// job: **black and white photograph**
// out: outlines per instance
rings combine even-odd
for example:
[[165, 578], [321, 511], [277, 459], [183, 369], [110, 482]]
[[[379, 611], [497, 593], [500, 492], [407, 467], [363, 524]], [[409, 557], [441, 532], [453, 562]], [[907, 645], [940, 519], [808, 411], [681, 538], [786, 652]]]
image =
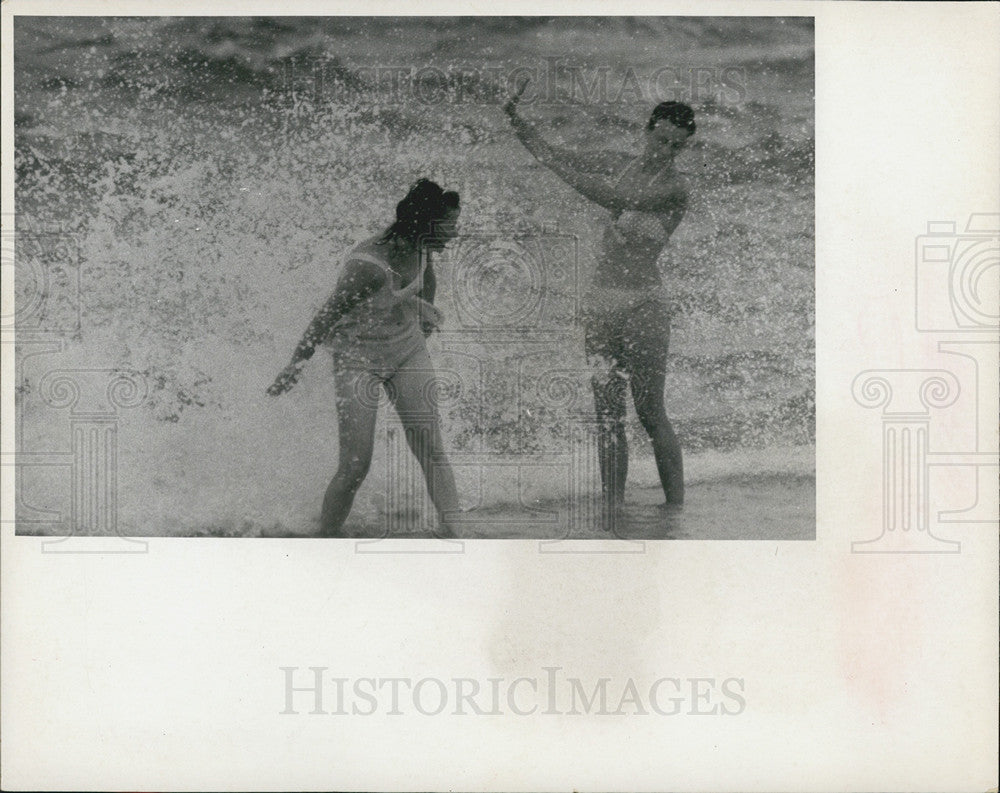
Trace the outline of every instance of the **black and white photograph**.
[[811, 539], [815, 538], [814, 31], [811, 17], [39, 17], [18, 18], [14, 27], [17, 315], [17, 452], [38, 462], [19, 467], [17, 533], [45, 535], [531, 539]]
[[6, 0], [0, 8], [0, 788], [6, 791], [425, 791], [761, 793], [981, 793], [998, 788], [1000, 476], [1000, 4], [801, 0], [534, 3], [284, 3]]

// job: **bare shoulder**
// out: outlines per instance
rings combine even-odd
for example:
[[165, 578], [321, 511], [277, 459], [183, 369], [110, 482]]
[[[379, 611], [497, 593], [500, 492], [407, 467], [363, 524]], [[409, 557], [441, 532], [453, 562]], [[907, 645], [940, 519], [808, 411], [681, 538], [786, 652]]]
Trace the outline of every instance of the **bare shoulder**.
[[356, 256], [362, 260], [375, 259], [385, 262], [387, 255], [387, 246], [381, 243], [381, 236], [377, 235], [365, 239], [357, 243], [348, 252], [345, 260], [349, 261]]
[[344, 265], [339, 282], [343, 287], [361, 287], [369, 285], [380, 285], [385, 282], [387, 264], [384, 253], [376, 243], [377, 238], [372, 238], [359, 244], [345, 256]]

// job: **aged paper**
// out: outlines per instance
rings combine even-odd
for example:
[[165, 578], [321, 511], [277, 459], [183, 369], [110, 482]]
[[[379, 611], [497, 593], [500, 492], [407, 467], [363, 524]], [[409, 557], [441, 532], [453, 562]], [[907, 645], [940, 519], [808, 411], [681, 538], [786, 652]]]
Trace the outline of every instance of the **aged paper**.
[[[3, 5], [3, 293], [2, 772], [4, 789], [437, 790], [986, 790], [997, 788], [997, 382], [1000, 252], [998, 8], [993, 4], [783, 3], [460, 7], [369, 4], [343, 19], [320, 5], [13, 4]], [[437, 408], [463, 511], [454, 539], [434, 537], [435, 516], [405, 434], [377, 387], [373, 461], [339, 539], [317, 535], [322, 493], [337, 464], [338, 414], [327, 353], [316, 353], [289, 394], [265, 395], [331, 285], [338, 256], [380, 229], [417, 176], [461, 193], [461, 235], [436, 256], [440, 329], [426, 341], [435, 377], [423, 395]], [[684, 511], [659, 511], [664, 492], [639, 398], [623, 397], [630, 458], [622, 517], [605, 524], [583, 315], [609, 215], [520, 145], [501, 105], [526, 76], [521, 113], [550, 143], [572, 151], [640, 152], [651, 107], [673, 99], [693, 106], [697, 130], [676, 157], [692, 195], [660, 264], [671, 301], [665, 404], [684, 452]], [[635, 241], [649, 219], [627, 214], [613, 227]], [[624, 376], [622, 395], [645, 369]]]

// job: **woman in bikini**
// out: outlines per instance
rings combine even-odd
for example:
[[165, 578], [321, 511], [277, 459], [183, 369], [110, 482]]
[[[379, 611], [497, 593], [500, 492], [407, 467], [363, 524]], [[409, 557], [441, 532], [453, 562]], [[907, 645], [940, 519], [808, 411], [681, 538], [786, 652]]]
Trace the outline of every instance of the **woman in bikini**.
[[682, 450], [664, 408], [664, 390], [669, 331], [668, 306], [657, 261], [685, 213], [689, 193], [684, 180], [674, 167], [674, 158], [695, 131], [694, 113], [688, 105], [669, 101], [656, 105], [643, 133], [642, 152], [637, 156], [611, 151], [581, 155], [551, 146], [517, 111], [519, 97], [528, 83], [524, 81], [504, 108], [521, 143], [536, 159], [582, 195], [611, 212], [598, 252], [595, 275], [584, 300], [585, 345], [588, 359], [597, 371], [591, 379], [599, 428], [598, 449], [604, 502], [612, 517], [623, 502], [628, 463], [625, 428], [626, 396], [629, 386], [639, 420], [650, 437], [667, 508], [678, 510], [684, 501]]
[[291, 388], [318, 344], [329, 346], [333, 356], [339, 432], [338, 468], [324, 495], [321, 518], [321, 535], [338, 536], [351, 508], [355, 494], [368, 473], [372, 457], [379, 389], [384, 389], [401, 420], [409, 446], [422, 468], [428, 490], [440, 518], [436, 536], [453, 536], [449, 521], [458, 513], [458, 500], [453, 473], [444, 453], [438, 412], [432, 400], [434, 373], [424, 338], [441, 319], [433, 305], [434, 279], [430, 253], [441, 250], [457, 233], [459, 195], [422, 178], [396, 207], [396, 221], [381, 234], [359, 244], [348, 255], [332, 295], [310, 323], [289, 364], [267, 390], [273, 397]]

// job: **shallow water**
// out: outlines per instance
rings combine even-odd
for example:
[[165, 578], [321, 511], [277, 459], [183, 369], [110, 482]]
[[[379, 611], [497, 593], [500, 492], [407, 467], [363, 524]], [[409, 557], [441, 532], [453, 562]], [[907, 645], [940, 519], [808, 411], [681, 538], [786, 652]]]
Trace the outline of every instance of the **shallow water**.
[[[741, 510], [736, 477], [748, 466], [767, 471], [782, 454], [796, 463], [778, 471], [807, 510], [813, 500], [800, 478], [811, 476], [814, 429], [813, 47], [809, 21], [770, 19], [472, 20], [18, 19], [14, 31], [19, 307], [33, 324], [19, 339], [19, 451], [69, 454], [74, 409], [46, 398], [52, 369], [124, 371], [141, 383], [139, 404], [114, 412], [117, 448], [117, 527], [124, 533], [254, 535], [273, 525], [308, 530], [337, 455], [329, 362], [319, 353], [295, 390], [275, 401], [263, 395], [336, 278], [336, 264], [346, 245], [383, 226], [409, 183], [423, 175], [462, 191], [464, 236], [436, 265], [445, 324], [430, 346], [444, 383], [440, 395], [448, 448], [460, 458], [512, 461], [534, 471], [541, 500], [560, 501], [559, 475], [540, 476], [530, 462], [540, 455], [558, 472], [591, 408], [580, 330], [574, 320], [604, 213], [573, 194], [520, 149], [496, 103], [495, 76], [521, 65], [545, 77], [557, 55], [567, 80], [524, 110], [554, 143], [633, 150], [654, 97], [649, 76], [670, 66], [676, 92], [704, 79], [694, 104], [700, 129], [678, 162], [693, 184], [693, 203], [661, 262], [674, 303], [666, 405], [689, 459], [689, 534], [708, 537], [723, 520], [691, 518], [711, 502]], [[395, 419], [381, 418], [373, 472], [359, 496], [352, 522], [376, 525], [393, 510], [385, 473]], [[26, 514], [67, 509], [70, 487], [60, 466], [20, 470]], [[629, 434], [634, 457], [630, 502], [655, 494], [646, 437], [630, 412]], [[488, 489], [466, 481], [462, 496], [505, 512], [520, 499], [495, 466]], [[589, 81], [605, 72], [607, 92], [589, 102], [570, 92], [574, 67]], [[405, 69], [414, 81], [398, 93], [378, 78], [374, 67]], [[51, 532], [54, 524], [41, 519], [18, 530]], [[452, 79], [464, 70], [477, 75], [463, 90]], [[57, 340], [62, 349], [45, 352], [31, 340]], [[44, 272], [41, 287], [26, 274]]]

